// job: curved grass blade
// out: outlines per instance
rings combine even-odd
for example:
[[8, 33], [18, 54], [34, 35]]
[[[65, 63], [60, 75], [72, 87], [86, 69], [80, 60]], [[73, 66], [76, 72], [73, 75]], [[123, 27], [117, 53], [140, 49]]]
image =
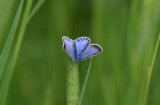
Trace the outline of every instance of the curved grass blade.
[[[6, 98], [9, 86], [13, 71], [14, 67], [15, 66], [18, 55], [20, 48], [23, 38], [27, 23], [28, 21], [29, 23], [29, 18], [27, 17], [32, 17], [34, 14], [38, 9], [37, 8], [35, 12], [32, 12], [31, 16], [30, 14], [29, 16], [32, 4], [32, 1], [34, 0], [28, 0], [26, 6], [25, 11], [23, 16], [20, 30], [19, 30], [17, 42], [15, 46], [14, 50], [11, 54], [11, 58], [8, 60], [9, 62], [6, 69], [6, 74], [5, 72], [4, 78], [1, 85], [0, 96], [0, 105], [4, 105], [5, 103]], [[43, 3], [41, 2], [44, 0], [42, 0], [37, 3], [41, 4], [39, 2]], [[21, 0], [23, 1], [25, 0]], [[40, 8], [40, 5], [39, 6]]]
[[145, 92], [144, 100], [143, 105], [146, 105], [146, 102], [149, 89], [150, 82], [151, 78], [154, 65], [157, 53], [160, 42], [160, 34], [159, 34], [157, 42], [153, 56], [153, 57], [150, 70], [149, 71], [148, 76], [147, 80], [148, 78], [147, 83], [147, 84]]
[[39, 9], [45, 1], [46, 0], [39, 0], [38, 2], [33, 9], [30, 14], [26, 23], [28, 23], [33, 16]]
[[85, 91], [88, 79], [90, 71], [92, 60], [92, 58], [91, 58], [88, 70], [86, 75], [85, 80], [83, 84], [82, 88], [78, 102], [78, 105], [81, 105], [82, 101]]
[[[2, 64], [1, 69], [1, 77], [2, 75], [3, 70], [4, 72], [4, 67], [7, 60], [9, 52], [11, 48], [12, 43], [15, 32], [16, 31], [20, 16], [23, 6], [24, 2], [24, 0], [21, 0], [20, 4], [15, 17], [11, 30], [11, 31], [5, 45], [4, 50], [1, 56], [1, 59], [2, 58], [3, 55], [3, 59], [0, 60], [2, 61], [0, 62], [4, 62], [3, 60], [5, 60], [5, 62], [5, 63], [1, 63]], [[7, 94], [8, 87], [9, 83], [6, 79], [10, 79], [12, 77], [8, 74], [8, 70], [7, 70], [4, 77], [3, 81], [1, 85], [0, 92], [0, 105], [4, 105], [5, 103], [6, 98]], [[9, 42], [10, 41], [12, 42]]]
[[[10, 60], [9, 58], [7, 65], [8, 64], [6, 67], [6, 71], [4, 75], [3, 81], [1, 82], [0, 95], [0, 105], [4, 105], [6, 100], [7, 95], [10, 82], [11, 78], [13, 73], [14, 67], [15, 66], [18, 55], [20, 49], [24, 34], [27, 24], [26, 25], [29, 16], [32, 4], [32, 1], [34, 0], [27, 0], [27, 3], [25, 9], [24, 14], [22, 18], [21, 26], [19, 27], [21, 27], [18, 34], [18, 38], [16, 44], [12, 53], [11, 54]], [[24, 0], [21, 0], [21, 2], [24, 2]]]
[[13, 23], [10, 30], [8, 37], [6, 41], [3, 49], [1, 54], [0, 65], [0, 80], [1, 80], [4, 70], [6, 63], [8, 59], [8, 58], [11, 48], [15, 34], [17, 27], [19, 22], [22, 9], [24, 0], [22, 0], [20, 4], [14, 19], [13, 22]]

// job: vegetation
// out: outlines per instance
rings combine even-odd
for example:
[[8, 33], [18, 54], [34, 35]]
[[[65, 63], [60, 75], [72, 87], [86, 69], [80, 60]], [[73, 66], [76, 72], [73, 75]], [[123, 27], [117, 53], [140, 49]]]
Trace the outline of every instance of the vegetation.
[[79, 73], [79, 77], [76, 84], [81, 83], [77, 87], [79, 94], [77, 101], [82, 105], [160, 105], [160, 85], [159, 81], [160, 77], [160, 38], [159, 34], [160, 30], [160, 0], [87, 0], [68, 0], [70, 1], [62, 0], [0, 0], [0, 105], [67, 105], [66, 96], [68, 65], [72, 61], [62, 48], [62, 36], [67, 36], [73, 39], [82, 36], [87, 36], [91, 38], [92, 43], [96, 43], [102, 46], [103, 52], [92, 59], [92, 66], [90, 66], [90, 60], [85, 60], [74, 66], [77, 71], [71, 71]]

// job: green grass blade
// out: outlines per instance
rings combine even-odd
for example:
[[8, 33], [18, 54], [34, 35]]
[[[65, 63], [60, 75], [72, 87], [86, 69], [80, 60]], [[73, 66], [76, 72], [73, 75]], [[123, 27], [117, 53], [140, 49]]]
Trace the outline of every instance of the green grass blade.
[[[5, 103], [5, 102], [7, 95], [10, 82], [13, 72], [16, 62], [18, 55], [21, 45], [23, 39], [24, 33], [26, 29], [27, 24], [25, 23], [29, 22], [28, 17], [30, 16], [30, 12], [33, 0], [28, 0], [26, 5], [25, 10], [23, 15], [22, 20], [20, 27], [19, 34], [18, 32], [18, 37], [16, 38], [18, 38], [13, 51], [11, 54], [11, 56], [9, 60], [8, 58], [8, 63], [7, 63], [8, 65], [6, 67], [6, 71], [4, 75], [3, 81], [1, 82], [0, 95], [0, 105], [4, 105]], [[24, 3], [24, 0], [20, 1], [22, 2], [23, 1]], [[33, 13], [32, 16], [34, 15]]]
[[17, 27], [19, 22], [22, 9], [24, 0], [22, 0], [20, 4], [14, 19], [13, 23], [11, 27], [11, 29], [9, 33], [8, 37], [6, 41], [3, 49], [1, 54], [0, 65], [0, 80], [1, 80], [4, 70], [4, 68], [5, 66], [10, 52], [13, 41]]
[[91, 59], [88, 70], [86, 75], [85, 80], [83, 84], [82, 88], [78, 102], [78, 105], [81, 105], [82, 101], [85, 91], [88, 79], [90, 71], [92, 61], [92, 57]]
[[[3, 60], [5, 60], [5, 62], [6, 64], [6, 61], [8, 57], [9, 52], [11, 48], [12, 43], [15, 32], [17, 27], [20, 16], [23, 6], [24, 0], [21, 0], [21, 2], [17, 11], [14, 21], [12, 26], [11, 31], [8, 38], [6, 43], [5, 46], [4, 50], [1, 56], [1, 59], [2, 57], [4, 58], [0, 60], [2, 61], [1, 62], [3, 61], [4, 62]], [[9, 84], [8, 80], [7, 82], [6, 79], [8, 78], [9, 79], [12, 77], [9, 75], [8, 76], [8, 71], [6, 71], [5, 76], [3, 77], [7, 77], [7, 78], [3, 78], [5, 79], [4, 80], [2, 83], [0, 90], [0, 105], [4, 105], [5, 103], [6, 98], [7, 94], [7, 92], [8, 88], [7, 88]], [[2, 73], [4, 70], [4, 66], [5, 64], [3, 63], [1, 65], [1, 75], [2, 77]], [[3, 70], [2, 68], [3, 65]], [[9, 42], [10, 41], [12, 42]]]
[[45, 1], [46, 0], [39, 0], [38, 2], [33, 9], [30, 14], [28, 18], [27, 23], [28, 23], [33, 16], [39, 9]]
[[147, 86], [145, 92], [144, 101], [143, 105], [147, 104], [146, 103], [148, 93], [149, 89], [150, 82], [151, 78], [154, 65], [157, 53], [160, 42], [160, 33], [159, 35], [155, 49], [153, 56], [152, 63], [151, 62], [151, 67], [148, 73], [148, 77], [147, 80], [148, 78], [147, 82]]

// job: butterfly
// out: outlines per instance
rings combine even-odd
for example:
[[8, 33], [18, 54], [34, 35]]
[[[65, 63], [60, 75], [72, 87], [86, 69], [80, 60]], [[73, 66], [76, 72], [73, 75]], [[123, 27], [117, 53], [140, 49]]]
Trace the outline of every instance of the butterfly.
[[91, 44], [90, 38], [86, 37], [80, 37], [74, 40], [71, 39], [65, 36], [62, 37], [63, 44], [63, 48], [66, 53], [70, 56], [75, 63], [78, 63], [80, 61], [85, 60], [92, 57], [97, 55], [103, 51], [102, 47], [100, 45], [96, 44]]

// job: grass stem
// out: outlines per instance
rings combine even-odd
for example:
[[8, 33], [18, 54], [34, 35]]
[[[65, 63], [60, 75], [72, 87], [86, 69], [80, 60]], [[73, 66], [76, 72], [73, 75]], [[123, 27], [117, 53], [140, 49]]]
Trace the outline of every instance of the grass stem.
[[77, 105], [78, 100], [79, 96], [79, 72], [78, 65], [74, 63], [72, 63], [68, 69], [67, 78], [67, 85], [66, 92], [66, 96], [67, 100], [66, 98], [67, 104], [68, 105]]
[[[14, 49], [12, 53], [11, 51], [11, 56], [8, 61], [8, 65], [7, 65], [3, 80], [1, 85], [0, 92], [0, 105], [5, 105], [5, 103], [7, 96], [10, 83], [13, 72], [16, 62], [20, 48], [21, 44], [24, 34], [26, 27], [26, 20], [28, 19], [28, 15], [29, 15], [32, 4], [32, 0], [27, 0], [27, 1], [24, 13], [22, 18], [21, 27], [18, 34], [18, 38], [15, 47], [14, 45]], [[24, 0], [21, 1], [21, 5], [22, 7], [23, 3]]]
[[145, 92], [143, 105], [146, 105], [146, 102], [149, 89], [150, 82], [153, 69], [156, 57], [159, 45], [160, 41], [160, 33], [157, 40], [157, 42], [153, 56], [152, 60], [151, 67], [148, 73], [147, 83], [146, 90]]
[[78, 105], [81, 105], [83, 97], [85, 92], [88, 79], [90, 71], [92, 61], [92, 57], [90, 61], [90, 62], [86, 76], [85, 80], [83, 84], [82, 89], [80, 95], [79, 102], [78, 100]]

